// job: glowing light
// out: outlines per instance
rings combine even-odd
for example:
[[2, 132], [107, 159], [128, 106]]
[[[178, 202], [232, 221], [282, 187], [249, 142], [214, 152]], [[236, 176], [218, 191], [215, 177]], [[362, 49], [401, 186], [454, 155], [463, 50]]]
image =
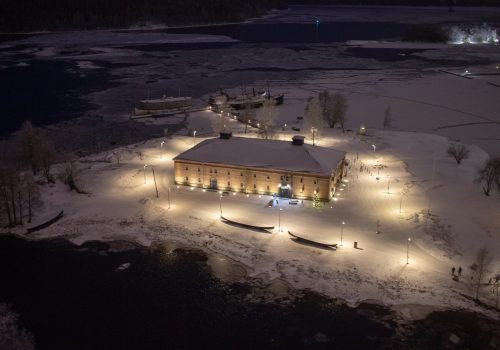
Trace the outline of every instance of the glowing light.
[[194, 189], [194, 187], [190, 187], [190, 190], [193, 191]]

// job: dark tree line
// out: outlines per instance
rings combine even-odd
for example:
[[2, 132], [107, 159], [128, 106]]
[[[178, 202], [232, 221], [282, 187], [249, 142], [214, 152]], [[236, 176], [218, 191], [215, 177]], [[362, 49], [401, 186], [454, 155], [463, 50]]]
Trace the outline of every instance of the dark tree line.
[[92, 29], [99, 28], [124, 28], [135, 25], [148, 24], [178, 25], [195, 24], [208, 24], [243, 20], [247, 18], [260, 15], [273, 8], [283, 8], [286, 4], [286, 0], [209, 0], [205, 1], [193, 0], [75, 0], [68, 1], [53, 0], [1, 0], [0, 5], [0, 31], [9, 32], [17, 32], [39, 30]]
[[55, 180], [51, 172], [52, 166], [56, 159], [56, 152], [53, 145], [41, 129], [35, 128], [29, 121], [24, 123], [20, 131], [7, 140], [1, 141], [0, 164], [0, 223], [11, 226], [31, 222], [33, 210], [41, 204], [39, 193], [39, 185], [43, 183], [53, 183]]

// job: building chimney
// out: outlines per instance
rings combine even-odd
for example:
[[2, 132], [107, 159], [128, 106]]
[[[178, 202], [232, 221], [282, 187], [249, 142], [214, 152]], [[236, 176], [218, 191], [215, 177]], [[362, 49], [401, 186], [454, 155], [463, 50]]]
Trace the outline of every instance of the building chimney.
[[230, 131], [221, 131], [220, 134], [220, 139], [230, 139], [232, 136], [232, 132]]
[[292, 137], [292, 144], [295, 145], [299, 145], [299, 146], [304, 144], [304, 141], [305, 137], [300, 135], [296, 135]]

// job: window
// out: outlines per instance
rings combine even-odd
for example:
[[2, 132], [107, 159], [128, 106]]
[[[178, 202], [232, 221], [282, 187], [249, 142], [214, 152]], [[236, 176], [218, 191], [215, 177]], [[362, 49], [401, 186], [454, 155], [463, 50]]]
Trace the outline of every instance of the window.
[[214, 169], [214, 173], [217, 174], [217, 169]]
[[300, 181], [300, 183], [303, 183], [303, 178], [301, 178]]
[[286, 181], [289, 181], [289, 176], [286, 176]]
[[198, 168], [198, 172], [200, 172], [200, 168]]
[[186, 175], [185, 180], [188, 181], [188, 177]]
[[314, 182], [315, 186], [317, 183], [317, 181], [315, 179]]
[[254, 172], [253, 177], [256, 178], [256, 174]]
[[230, 186], [230, 182], [228, 180], [227, 185], [228, 186]]
[[243, 172], [240, 172], [240, 176], [243, 176]]
[[186, 165], [185, 170], [188, 171], [188, 167]]
[[267, 177], [268, 181], [270, 178], [268, 175]]
[[240, 187], [243, 188], [244, 186], [243, 182], [242, 184], [241, 182]]
[[280, 176], [280, 180], [283, 181], [284, 177], [282, 176]]
[[198, 178], [198, 182], [201, 182], [201, 178]]
[[269, 189], [269, 185], [267, 185], [267, 191], [269, 191], [270, 187]]
[[212, 174], [212, 169], [211, 170], [210, 168], [209, 173]]
[[255, 185], [254, 183], [253, 188], [256, 189], [256, 184]]
[[230, 172], [228, 171], [227, 175], [230, 175]]

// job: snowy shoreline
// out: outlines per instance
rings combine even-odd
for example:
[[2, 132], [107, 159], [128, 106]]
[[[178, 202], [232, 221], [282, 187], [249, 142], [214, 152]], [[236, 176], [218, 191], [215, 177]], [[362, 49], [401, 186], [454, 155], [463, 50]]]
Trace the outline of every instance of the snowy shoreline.
[[[298, 244], [281, 232], [264, 235], [221, 223], [218, 218], [219, 204], [215, 193], [173, 185], [173, 157], [202, 139], [176, 136], [166, 142], [161, 160], [158, 139], [83, 158], [80, 183], [88, 195], [71, 194], [61, 183], [43, 189], [44, 213], [63, 207], [66, 215], [53, 225], [32, 234], [31, 239], [62, 237], [78, 245], [92, 240], [103, 241], [126, 240], [145, 246], [161, 242], [202, 249], [206, 252], [214, 252], [241, 264], [250, 278], [264, 277], [264, 284], [285, 280], [294, 290], [309, 289], [329, 297], [345, 300], [348, 305], [354, 306], [367, 300], [377, 300], [388, 306], [414, 304], [430, 307], [473, 310], [499, 317], [461, 296], [471, 294], [466, 283], [452, 281], [448, 272], [452, 265], [468, 267], [478, 247], [488, 244], [494, 256], [500, 251], [498, 239], [492, 234], [498, 230], [495, 213], [500, 207], [498, 196], [486, 198], [472, 181], [477, 168], [487, 156], [480, 148], [470, 145], [471, 157], [458, 166], [444, 155], [448, 140], [442, 136], [394, 131], [375, 131], [367, 138], [335, 132], [322, 134], [319, 143], [323, 146], [349, 150], [348, 158], [353, 160], [357, 155], [369, 171], [360, 171], [353, 167], [348, 175], [349, 185], [337, 202], [326, 203], [321, 210], [313, 209], [309, 202], [293, 206], [284, 202], [282, 224], [293, 231], [306, 233], [323, 242], [338, 238], [338, 220], [346, 220], [347, 225], [344, 231], [344, 246], [336, 251], [327, 251]], [[268, 196], [235, 194], [223, 198], [222, 210], [229, 215], [240, 216], [250, 213], [261, 220], [272, 222], [277, 219], [276, 208], [267, 208]], [[160, 196], [156, 199], [151, 174], [142, 172], [144, 163], [155, 167]], [[432, 191], [432, 215], [428, 218], [421, 213], [428, 209], [428, 191]], [[410, 265], [406, 264], [406, 236], [411, 235]], [[432, 157], [438, 160], [435, 180], [431, 183]], [[374, 179], [377, 164], [384, 164], [380, 182]], [[402, 213], [398, 213], [399, 191], [405, 191]], [[382, 234], [374, 235], [375, 222], [382, 221]], [[374, 141], [378, 146], [376, 155], [368, 150]], [[364, 250], [352, 249], [352, 241], [357, 241]], [[392, 179], [391, 194], [387, 194], [388, 176]], [[120, 165], [112, 157], [120, 152]], [[280, 139], [287, 139], [291, 134], [282, 134]], [[171, 203], [166, 202], [169, 187]], [[457, 216], [457, 211], [470, 214]]]

